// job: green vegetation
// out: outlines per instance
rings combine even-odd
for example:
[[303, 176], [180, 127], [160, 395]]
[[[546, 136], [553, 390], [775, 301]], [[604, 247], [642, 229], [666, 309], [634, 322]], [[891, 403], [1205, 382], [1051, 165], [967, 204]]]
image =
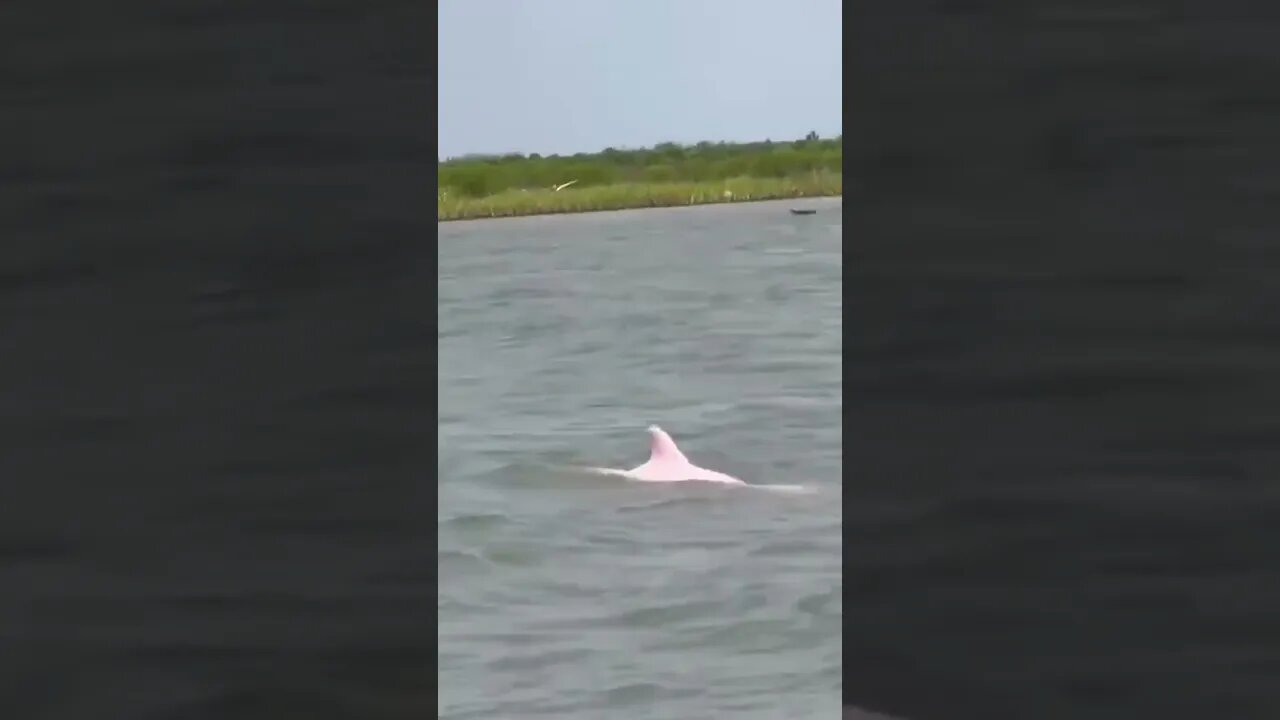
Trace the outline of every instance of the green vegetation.
[[809, 175], [795, 178], [765, 178], [737, 177], [720, 181], [657, 183], [629, 183], [592, 186], [580, 189], [568, 188], [558, 192], [552, 189], [524, 190], [508, 190], [482, 198], [452, 197], [442, 194], [438, 200], [438, 220], [450, 220], [542, 214], [569, 213], [649, 207], [661, 207], [802, 197], [842, 195], [842, 176], [839, 172], [817, 171]]
[[812, 133], [802, 141], [734, 144], [704, 142], [690, 147], [667, 143], [649, 149], [631, 150], [607, 149], [600, 153], [569, 156], [509, 155], [498, 157], [466, 157], [438, 163], [438, 220], [446, 220], [730, 202], [842, 194], [842, 138], [823, 140]]

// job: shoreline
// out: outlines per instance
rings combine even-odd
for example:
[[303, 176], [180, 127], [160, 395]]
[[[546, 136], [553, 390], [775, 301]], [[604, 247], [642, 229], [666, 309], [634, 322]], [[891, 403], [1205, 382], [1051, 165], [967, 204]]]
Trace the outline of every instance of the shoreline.
[[437, 223], [473, 220], [679, 207], [718, 204], [842, 197], [842, 176], [824, 173], [801, 179], [763, 178], [737, 178], [725, 181], [644, 185], [632, 184], [603, 185], [559, 192], [544, 190], [515, 190], [480, 198], [451, 199], [444, 195], [438, 196]]
[[775, 202], [783, 200], [806, 200], [842, 197], [842, 193], [830, 193], [832, 194], [790, 196], [742, 198], [734, 199], [719, 199], [687, 203], [678, 203], [655, 205], [649, 204], [621, 207], [599, 208], [577, 210], [573, 209], [553, 209], [515, 214], [495, 215], [475, 215], [452, 217], [438, 217], [437, 223], [450, 223], [483, 220], [556, 215], [570, 215], [626, 211], [632, 210], [660, 209], [714, 205], [740, 204], [764, 202]]

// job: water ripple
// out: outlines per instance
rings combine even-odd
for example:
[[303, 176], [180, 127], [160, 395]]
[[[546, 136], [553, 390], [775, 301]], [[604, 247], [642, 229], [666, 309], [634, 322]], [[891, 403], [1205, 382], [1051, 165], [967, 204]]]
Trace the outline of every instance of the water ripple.
[[[792, 228], [785, 206], [762, 205], [612, 217], [568, 217], [450, 227], [440, 246], [440, 678], [442, 719], [494, 717], [765, 718], [837, 716], [840, 691], [840, 252], [817, 223]], [[811, 495], [696, 484], [647, 484], [583, 473], [573, 467], [641, 463], [648, 452], [647, 423], [666, 425], [694, 461], [761, 483], [803, 484]], [[768, 254], [778, 228], [787, 228], [790, 252]], [[691, 247], [716, 259], [714, 264], [689, 264]]]

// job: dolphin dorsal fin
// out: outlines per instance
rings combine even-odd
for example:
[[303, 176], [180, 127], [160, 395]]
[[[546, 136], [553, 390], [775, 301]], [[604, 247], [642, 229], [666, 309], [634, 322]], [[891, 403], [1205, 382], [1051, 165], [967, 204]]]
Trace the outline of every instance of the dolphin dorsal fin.
[[648, 431], [651, 435], [651, 454], [648, 462], [673, 462], [688, 463], [687, 459], [677, 446], [673, 439], [664, 431], [656, 425], [650, 425]]

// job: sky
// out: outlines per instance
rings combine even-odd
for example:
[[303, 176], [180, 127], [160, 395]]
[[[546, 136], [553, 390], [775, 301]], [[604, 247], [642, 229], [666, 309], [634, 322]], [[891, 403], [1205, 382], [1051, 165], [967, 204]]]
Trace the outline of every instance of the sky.
[[472, 153], [519, 153], [562, 154], [650, 146], [663, 142], [792, 140], [814, 131], [825, 138], [842, 133], [842, 7], [838, 0], [440, 0], [438, 15], [439, 152], [442, 159]]

